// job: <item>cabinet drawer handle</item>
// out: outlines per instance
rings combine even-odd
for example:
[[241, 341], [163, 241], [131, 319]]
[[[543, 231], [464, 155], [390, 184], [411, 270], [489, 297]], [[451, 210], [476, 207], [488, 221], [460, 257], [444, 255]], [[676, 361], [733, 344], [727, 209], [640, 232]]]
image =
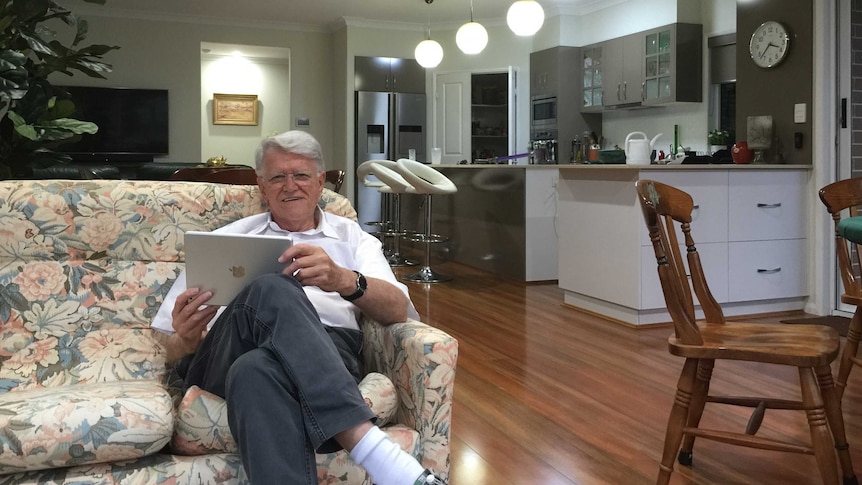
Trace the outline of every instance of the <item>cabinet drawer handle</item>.
[[779, 268], [769, 269], [757, 269], [757, 273], [762, 274], [773, 274], [777, 273], [781, 271], [781, 267], [777, 267]]
[[777, 208], [781, 207], [781, 203], [768, 204], [762, 203], [758, 203], [757, 206], [759, 208]]

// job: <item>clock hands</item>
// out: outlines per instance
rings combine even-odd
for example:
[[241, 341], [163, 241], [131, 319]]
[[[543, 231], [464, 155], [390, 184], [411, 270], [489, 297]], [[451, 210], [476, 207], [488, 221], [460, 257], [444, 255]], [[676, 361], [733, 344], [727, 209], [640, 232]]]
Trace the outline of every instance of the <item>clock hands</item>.
[[781, 47], [775, 44], [770, 41], [770, 43], [766, 45], [766, 46], [762, 52], [761, 51], [760, 58], [762, 59], [765, 55], [769, 48], [772, 47], [778, 48]]

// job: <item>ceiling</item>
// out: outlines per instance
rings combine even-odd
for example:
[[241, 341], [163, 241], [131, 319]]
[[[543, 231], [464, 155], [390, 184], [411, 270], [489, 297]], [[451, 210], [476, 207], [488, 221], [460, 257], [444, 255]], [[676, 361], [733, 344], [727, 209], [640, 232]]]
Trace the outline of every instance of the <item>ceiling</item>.
[[[193, 19], [197, 22], [252, 24], [269, 27], [282, 26], [331, 30], [343, 24], [342, 18], [377, 22], [423, 24], [430, 20], [432, 23], [457, 25], [469, 19], [471, 0], [432, 0], [432, 4], [426, 4], [426, 0], [173, 0], [107, 0], [105, 5], [86, 3], [82, 0], [56, 0], [63, 6], [82, 16], [90, 14], [128, 17], [133, 18], [171, 18], [179, 21]], [[635, 0], [538, 0], [545, 10], [546, 16], [561, 15], [577, 15], [601, 9], [607, 6]], [[472, 0], [475, 20], [504, 20], [509, 6], [515, 0]]]

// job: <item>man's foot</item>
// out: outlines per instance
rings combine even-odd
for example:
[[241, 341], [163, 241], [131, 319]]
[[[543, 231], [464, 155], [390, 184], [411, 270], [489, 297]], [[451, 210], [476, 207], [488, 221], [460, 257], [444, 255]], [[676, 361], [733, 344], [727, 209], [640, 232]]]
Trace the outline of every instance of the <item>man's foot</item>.
[[444, 481], [436, 476], [433, 471], [429, 469], [425, 469], [421, 476], [417, 479], [414, 485], [447, 485]]

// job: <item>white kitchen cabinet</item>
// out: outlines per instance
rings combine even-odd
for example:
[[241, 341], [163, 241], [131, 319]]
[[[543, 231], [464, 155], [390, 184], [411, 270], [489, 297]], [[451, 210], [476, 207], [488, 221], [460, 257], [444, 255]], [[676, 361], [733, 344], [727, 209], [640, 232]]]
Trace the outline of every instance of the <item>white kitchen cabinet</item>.
[[776, 172], [764, 171], [750, 172], [744, 173], [731, 173], [729, 180], [729, 193], [730, 197], [728, 241], [804, 238], [806, 222], [805, 213], [806, 207], [805, 200], [798, 195], [804, 192], [807, 182], [807, 172]]
[[672, 185], [691, 194], [696, 208], [693, 213], [692, 233], [711, 292], [727, 316], [802, 309], [807, 296], [806, 249], [806, 190], [809, 170], [801, 166], [763, 168], [730, 166], [688, 167], [650, 166], [641, 168], [629, 166], [575, 166], [561, 168], [558, 188], [559, 220], [559, 283], [564, 292], [564, 302], [633, 325], [670, 322], [658, 276], [654, 250], [649, 240], [634, 185], [638, 179], [651, 179]]
[[807, 291], [806, 284], [806, 239], [790, 239], [788, 240], [777, 240], [734, 242], [728, 243], [728, 267], [729, 301], [741, 302], [805, 296]]

